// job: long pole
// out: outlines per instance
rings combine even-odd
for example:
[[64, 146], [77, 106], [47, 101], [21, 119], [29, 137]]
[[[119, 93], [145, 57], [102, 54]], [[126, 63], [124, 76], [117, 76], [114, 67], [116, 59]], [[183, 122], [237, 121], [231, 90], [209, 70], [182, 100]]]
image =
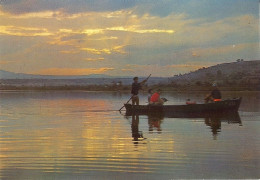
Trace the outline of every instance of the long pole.
[[[129, 100], [124, 104], [126, 104], [131, 100], [134, 95], [132, 95]], [[151, 74], [144, 80], [145, 81], [146, 81], [150, 78]], [[125, 106], [124, 105], [118, 110], [121, 111]]]
[[[129, 100], [124, 104], [126, 104], [132, 99], [133, 95], [132, 95]], [[124, 105], [118, 110], [121, 111], [125, 106]]]

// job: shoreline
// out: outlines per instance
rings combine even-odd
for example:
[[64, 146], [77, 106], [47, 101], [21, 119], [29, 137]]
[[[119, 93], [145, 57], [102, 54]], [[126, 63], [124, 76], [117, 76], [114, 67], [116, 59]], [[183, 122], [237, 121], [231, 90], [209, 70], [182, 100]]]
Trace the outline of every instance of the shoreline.
[[[20, 86], [10, 85], [6, 85], [8, 86], [0, 86], [0, 91], [93, 91], [97, 92], [101, 91], [114, 92], [130, 92], [131, 90], [131, 85], [111, 86], [98, 85], [78, 86], [73, 86], [67, 85], [63, 86], [28, 86], [24, 85]], [[142, 91], [148, 91], [148, 89], [153, 89], [154, 91], [158, 89], [161, 89], [162, 91], [169, 92], [187, 92], [206, 91], [210, 91], [212, 90], [212, 86], [194, 85], [190, 85], [174, 86], [167, 84], [156, 84], [158, 85], [144, 86]], [[260, 91], [260, 86], [249, 86], [244, 85], [240, 86], [218, 86], [221, 91]]]
[[[130, 91], [126, 90], [89, 90], [71, 89], [36, 89], [0, 89], [0, 93], [3, 92], [107, 92], [124, 93], [130, 93]], [[164, 90], [162, 89], [163, 92], [198, 92], [208, 92], [211, 90]], [[232, 89], [226, 90], [219, 89], [223, 92], [260, 92], [260, 90], [249, 90], [244, 89], [237, 90], [239, 89], [233, 90]], [[146, 90], [142, 91], [139, 93], [146, 93]]]

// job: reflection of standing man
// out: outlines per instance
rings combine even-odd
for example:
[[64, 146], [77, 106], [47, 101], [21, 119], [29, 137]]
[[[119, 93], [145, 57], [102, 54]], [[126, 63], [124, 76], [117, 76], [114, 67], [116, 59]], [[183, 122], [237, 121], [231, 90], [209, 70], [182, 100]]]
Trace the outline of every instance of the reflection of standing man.
[[132, 122], [131, 126], [132, 132], [132, 136], [134, 139], [134, 141], [138, 141], [138, 138], [143, 138], [143, 136], [141, 132], [139, 132], [139, 116], [137, 115], [132, 115]]
[[148, 78], [143, 81], [139, 83], [138, 81], [138, 77], [135, 77], [133, 78], [134, 82], [132, 84], [132, 88], [131, 92], [132, 96], [132, 105], [139, 105], [139, 98], [138, 94], [140, 89], [141, 89], [143, 84], [148, 80]]

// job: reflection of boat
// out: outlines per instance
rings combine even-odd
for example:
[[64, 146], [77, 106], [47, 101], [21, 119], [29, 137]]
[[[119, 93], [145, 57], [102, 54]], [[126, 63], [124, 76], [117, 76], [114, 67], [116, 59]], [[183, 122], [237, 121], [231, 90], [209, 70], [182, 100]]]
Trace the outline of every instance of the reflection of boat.
[[241, 102], [241, 98], [237, 98], [233, 99], [230, 99], [211, 103], [203, 104], [198, 104], [178, 105], [136, 105], [126, 104], [124, 105], [126, 109], [126, 114], [130, 115], [131, 114], [140, 114], [138, 115], [154, 113], [175, 114], [181, 114], [185, 113], [185, 115], [187, 115], [186, 113], [191, 114], [204, 113], [225, 112], [231, 112], [229, 111], [237, 112], [239, 108]]
[[[143, 116], [147, 116], [148, 118], [149, 133], [156, 133], [160, 134], [162, 131], [161, 124], [164, 120], [164, 118], [176, 118], [191, 119], [195, 118], [204, 119], [204, 121], [205, 125], [210, 127], [211, 129], [212, 134], [215, 140], [217, 136], [221, 130], [221, 124], [224, 123], [233, 124], [237, 124], [242, 127], [242, 123], [238, 112], [232, 112], [227, 112], [195, 113], [166, 113], [168, 114], [162, 113], [149, 113]], [[137, 142], [144, 137], [141, 131], [139, 131], [139, 115], [132, 113], [132, 125], [131, 123], [132, 131], [132, 136], [134, 139], [135, 143], [139, 143]], [[126, 113], [126, 118], [129, 117]]]
[[[210, 127], [212, 134], [215, 140], [217, 136], [221, 130], [221, 124], [224, 123], [233, 124], [237, 124], [242, 127], [242, 123], [238, 112], [234, 111], [222, 111], [224, 112], [196, 113], [166, 113], [158, 112], [148, 113], [142, 116], [147, 116], [148, 122], [149, 133], [158, 133], [158, 134], [162, 133], [162, 130], [161, 125], [164, 120], [164, 118], [170, 118], [191, 119], [196, 118], [200, 119], [204, 119], [204, 121], [205, 125]], [[138, 144], [138, 141], [141, 141], [147, 138], [143, 138], [143, 134], [142, 131], [139, 131], [139, 114], [132, 113], [130, 117], [132, 117], [132, 121], [131, 125], [132, 133], [134, 144]], [[129, 114], [125, 113], [125, 118], [128, 119], [129, 115]]]

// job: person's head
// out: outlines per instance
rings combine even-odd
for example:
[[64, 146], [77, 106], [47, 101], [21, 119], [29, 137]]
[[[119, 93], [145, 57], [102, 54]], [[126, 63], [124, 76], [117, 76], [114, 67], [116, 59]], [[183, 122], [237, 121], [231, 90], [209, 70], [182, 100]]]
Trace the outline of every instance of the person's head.
[[212, 86], [215, 90], [217, 87], [217, 83], [213, 83]]
[[152, 89], [149, 89], [148, 92], [150, 94], [152, 94]]
[[138, 82], [138, 77], [135, 77], [133, 78], [134, 82]]

